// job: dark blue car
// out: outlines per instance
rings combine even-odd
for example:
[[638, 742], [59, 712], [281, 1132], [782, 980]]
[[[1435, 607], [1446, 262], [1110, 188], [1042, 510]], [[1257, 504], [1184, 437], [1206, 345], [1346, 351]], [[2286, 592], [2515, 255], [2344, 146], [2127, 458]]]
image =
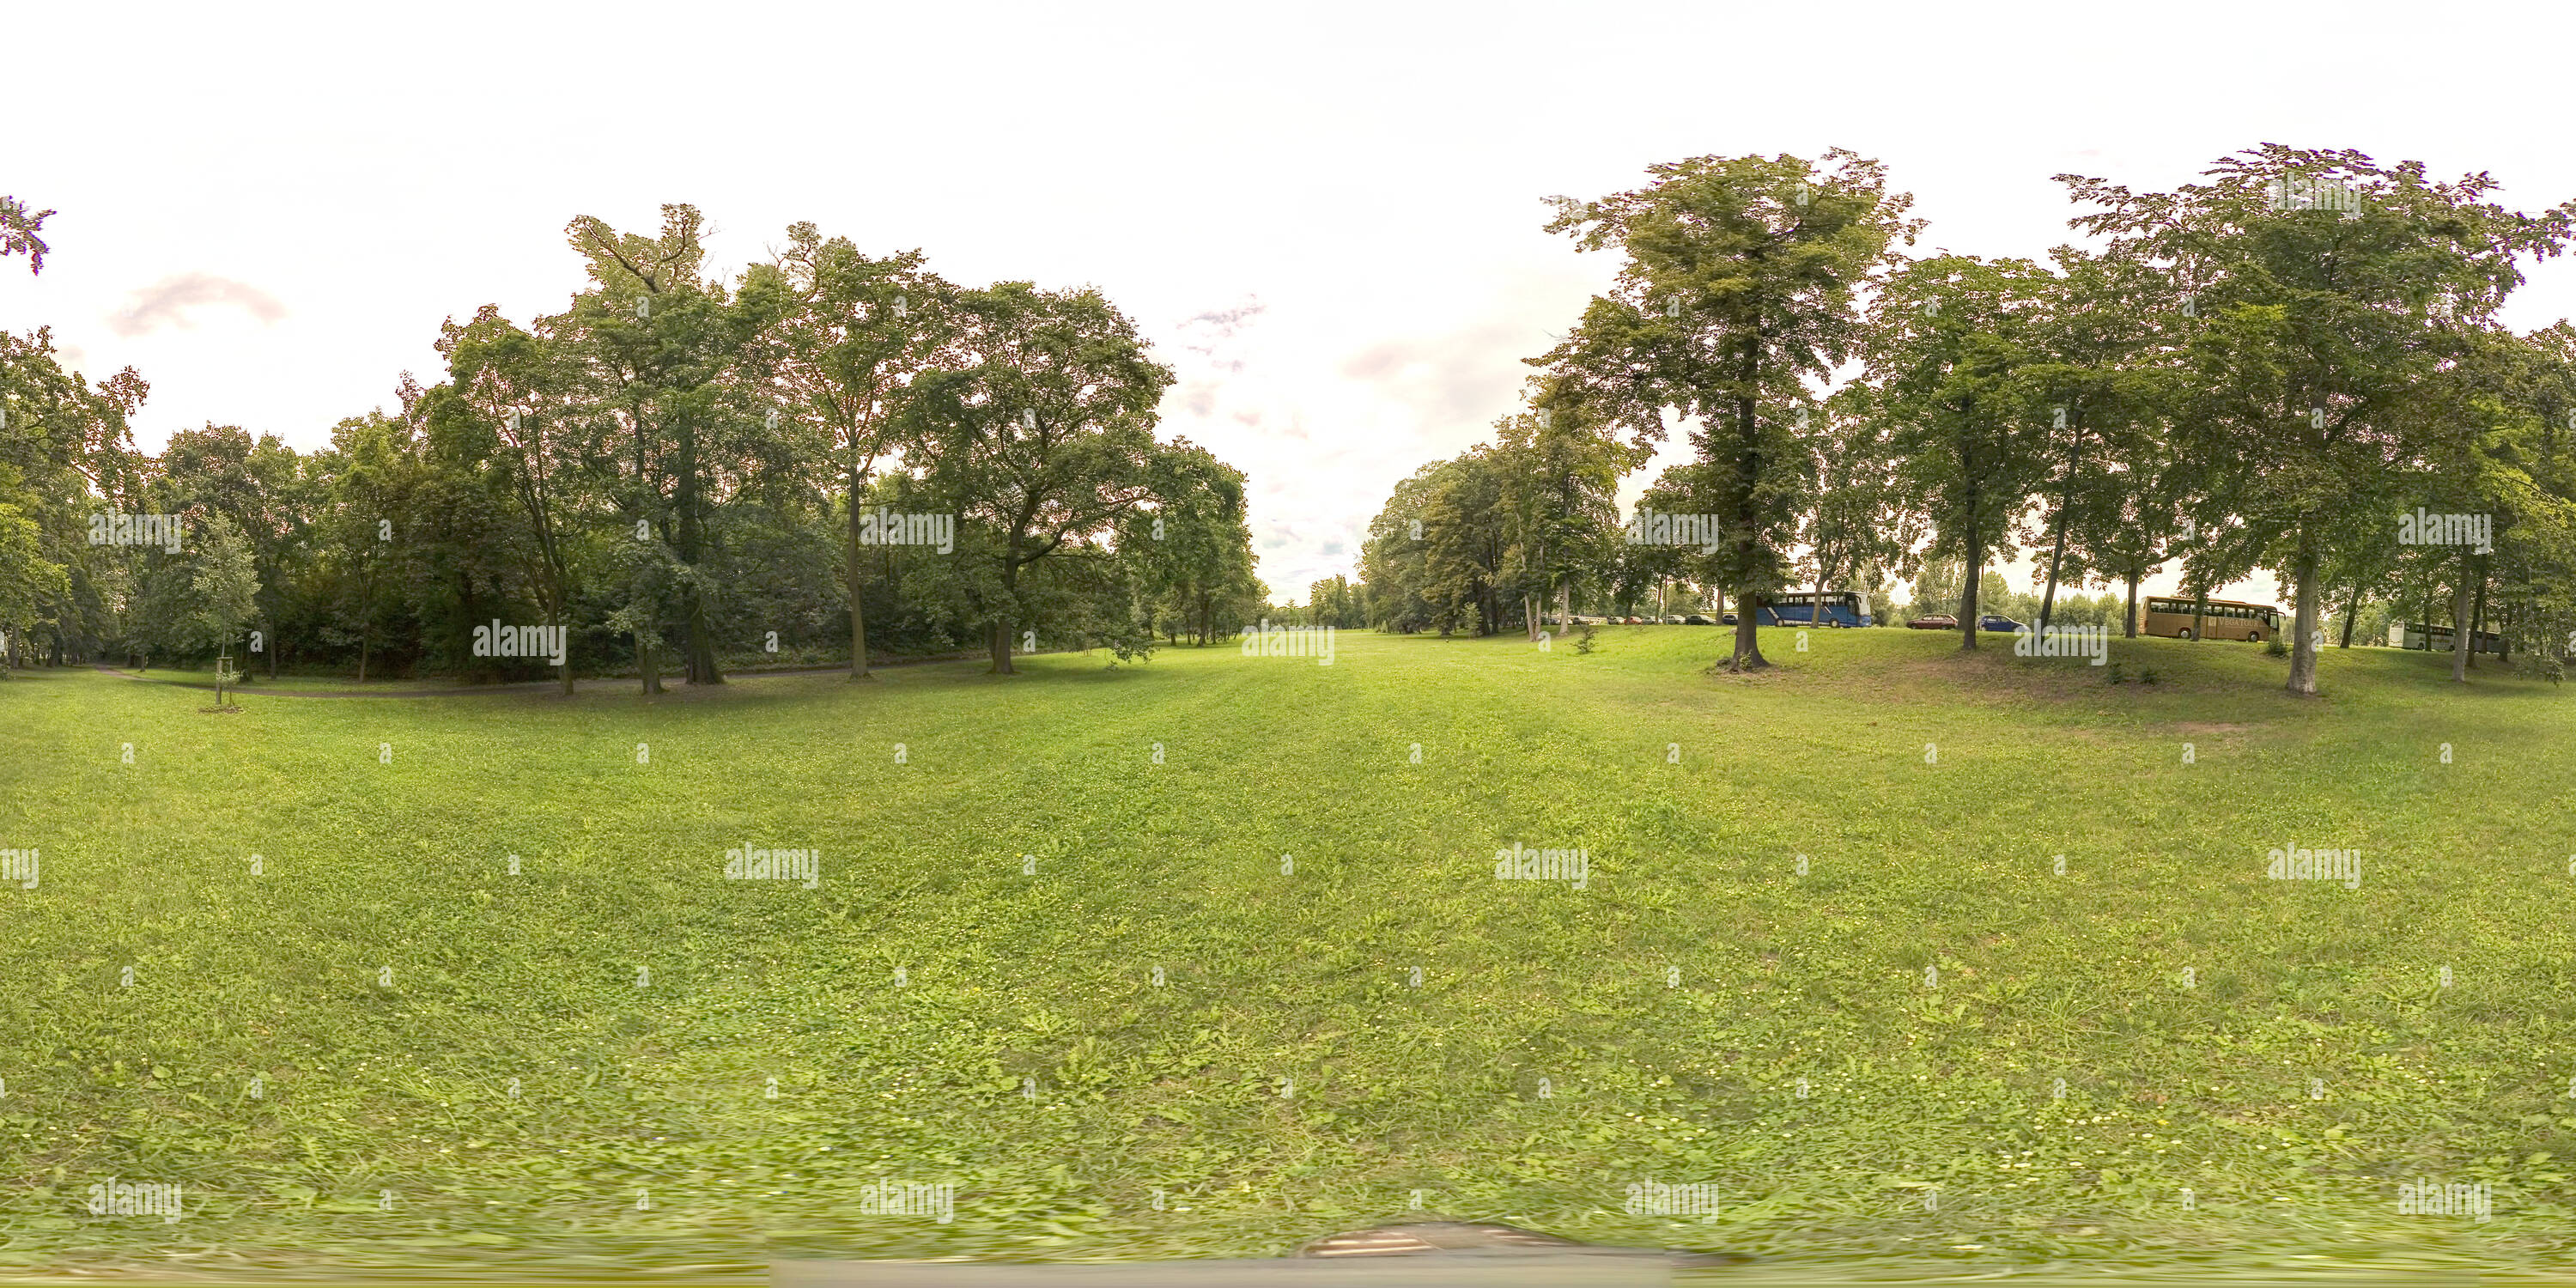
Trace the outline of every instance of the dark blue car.
[[2019, 630], [2026, 629], [2023, 623], [2001, 615], [1987, 614], [1979, 618], [1979, 631], [1984, 632], [2009, 633]]

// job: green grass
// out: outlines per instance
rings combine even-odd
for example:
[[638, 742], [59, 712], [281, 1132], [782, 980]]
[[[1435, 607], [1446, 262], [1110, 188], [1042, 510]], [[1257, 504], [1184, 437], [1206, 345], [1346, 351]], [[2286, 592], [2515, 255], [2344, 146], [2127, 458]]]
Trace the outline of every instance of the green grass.
[[[1597, 649], [1343, 633], [1334, 666], [1185, 648], [1112, 670], [1100, 655], [1040, 657], [1000, 680], [971, 663], [749, 680], [711, 691], [309, 701], [245, 690], [239, 714], [205, 714], [199, 692], [80, 671], [22, 673], [0, 686], [0, 846], [42, 850], [40, 888], [0, 888], [0, 1267], [252, 1270], [487, 1263], [494, 1270], [750, 1269], [770, 1256], [1271, 1256], [1304, 1237], [1429, 1209], [1609, 1242], [1726, 1248], [1833, 1269], [2376, 1263], [2537, 1269], [2573, 1250], [2576, 760], [2568, 695], [2484, 669], [2463, 689], [2427, 654], [2328, 650], [2315, 702], [2280, 693], [2286, 662], [2240, 644], [2114, 641], [2128, 685], [2078, 663], [1956, 656], [1946, 634], [1765, 631], [1777, 672], [1711, 676], [1715, 629], [1605, 628]], [[822, 850], [821, 888], [721, 879], [725, 849], [745, 843]], [[85, 1187], [109, 1177], [183, 1184], [187, 1218], [91, 1217]], [[2361, 886], [2266, 880], [2265, 850], [2286, 844], [2362, 850]], [[858, 1187], [877, 1180], [954, 1183], [956, 1219], [858, 1215]], [[1588, 850], [1590, 885], [1492, 879], [1494, 851], [1514, 843]], [[2397, 1183], [2490, 1182], [2494, 1220], [2397, 1215]], [[1624, 1214], [1627, 1183], [1715, 1184], [1714, 1221]]]

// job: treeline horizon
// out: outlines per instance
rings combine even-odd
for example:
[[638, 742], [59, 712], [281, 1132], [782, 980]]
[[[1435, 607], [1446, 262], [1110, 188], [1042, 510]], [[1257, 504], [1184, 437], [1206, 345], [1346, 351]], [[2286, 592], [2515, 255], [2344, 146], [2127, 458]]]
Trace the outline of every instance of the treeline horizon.
[[[2076, 583], [2124, 588], [2131, 634], [2143, 579], [2178, 564], [2185, 599], [2269, 569], [2289, 595], [2290, 692], [2311, 696], [2325, 628], [2444, 602], [2457, 635], [2454, 675], [2465, 675], [2473, 622], [2556, 668], [2576, 627], [2576, 332], [2566, 321], [2518, 334], [2495, 319], [2529, 263], [2561, 254], [2576, 226], [2576, 200], [2531, 215], [2494, 205], [2487, 173], [2436, 182], [2419, 162], [2382, 165], [2360, 152], [2263, 145], [2215, 161], [2200, 182], [2149, 193], [2074, 174], [2057, 175], [2096, 249], [2057, 246], [2048, 261], [1905, 252], [1924, 228], [1876, 161], [1836, 148], [1821, 157], [1704, 156], [1651, 167], [1649, 185], [1591, 201], [1558, 196], [1549, 230], [1620, 259], [1617, 278], [1531, 366], [1525, 409], [1496, 421], [1494, 438], [1399, 482], [1368, 532], [1361, 585], [1333, 590], [1339, 612], [1389, 630], [1531, 634], [1577, 602], [1633, 608], [1666, 582], [1710, 588], [1734, 607], [1790, 590], [1879, 587], [1930, 573], [1955, 593], [1961, 649], [1973, 649], [1989, 569], [2027, 549], [2046, 572], [2036, 611], [2044, 624]], [[1691, 542], [1624, 540], [1617, 487], [1678, 429], [1694, 450], [1645, 489], [1638, 508], [1690, 518]], [[1728, 668], [1762, 668], [1754, 612], [1739, 612]]]
[[[2040, 261], [1907, 251], [1925, 227], [1873, 158], [1711, 155], [1652, 166], [1648, 185], [1591, 201], [1558, 196], [1549, 230], [1619, 259], [1617, 278], [1531, 366], [1524, 409], [1496, 420], [1494, 439], [1400, 480], [1367, 531], [1356, 580], [1336, 574], [1280, 605], [1254, 575], [1243, 475], [1185, 439], [1155, 439], [1156, 406], [1173, 375], [1097, 291], [948, 284], [914, 250], [876, 259], [799, 223], [773, 258], [724, 283], [705, 276], [697, 210], [670, 205], [654, 238], [576, 218], [567, 230], [592, 285], [525, 329], [488, 307], [442, 328], [443, 380], [401, 383], [399, 410], [348, 418], [311, 454], [227, 426], [180, 432], [157, 458], [134, 453], [123, 422], [148, 391], [131, 369], [90, 385], [55, 365], [48, 332], [0, 338], [0, 617], [14, 659], [206, 658], [257, 636], [264, 661], [526, 677], [544, 665], [474, 652], [475, 626], [537, 624], [563, 631], [562, 676], [629, 669], [654, 691], [666, 664], [698, 684], [747, 659], [828, 661], [980, 650], [1004, 673], [1015, 650], [1103, 646], [1124, 660], [1186, 637], [1204, 645], [1261, 621], [1493, 635], [1586, 608], [1631, 613], [1669, 586], [1706, 589], [1712, 607], [1754, 607], [1785, 591], [1915, 584], [1914, 613], [1954, 605], [1965, 650], [1994, 599], [1992, 568], [2029, 551], [2045, 577], [2028, 609], [2043, 624], [2108, 616], [2073, 587], [2120, 587], [2133, 633], [2143, 579], [2176, 565], [2187, 599], [2268, 569], [2285, 589], [2291, 692], [2310, 695], [2328, 628], [2449, 611], [2462, 677], [2476, 630], [2499, 630], [2521, 655], [2557, 665], [2576, 629], [2576, 326], [2514, 332], [2495, 319], [2529, 263], [2561, 254], [2576, 231], [2576, 200], [2531, 215], [2493, 204], [2488, 174], [2434, 181], [2418, 163], [2264, 143], [2165, 193], [2058, 174], [2093, 250], [2064, 244]], [[1693, 452], [1646, 488], [1638, 508], [1686, 518], [1689, 541], [1633, 540], [1615, 494], [1677, 430]], [[80, 522], [103, 505], [187, 519], [187, 549], [82, 545]], [[3, 252], [42, 260], [41, 214], [7, 202]], [[1726, 667], [1764, 667], [1754, 612], [1739, 612]]]
[[[708, 274], [697, 209], [674, 204], [650, 238], [577, 217], [566, 232], [591, 281], [563, 310], [520, 327], [489, 306], [440, 327], [444, 377], [428, 387], [404, 374], [397, 407], [346, 418], [310, 453], [230, 425], [177, 432], [157, 456], [135, 451], [126, 422], [149, 392], [132, 368], [91, 384], [56, 363], [48, 329], [0, 340], [0, 618], [10, 664], [229, 657], [239, 670], [434, 671], [496, 680], [627, 671], [656, 692], [666, 668], [704, 685], [746, 660], [844, 660], [863, 677], [870, 658], [977, 650], [1005, 674], [1018, 650], [1102, 646], [1133, 659], [1166, 640], [1222, 636], [1260, 610], [1241, 473], [1185, 438], [1156, 439], [1156, 405], [1172, 380], [1123, 313], [1093, 289], [1047, 290], [1023, 281], [964, 287], [932, 274], [919, 250], [873, 258], [805, 223], [787, 229], [786, 248], [727, 282]], [[6, 245], [41, 272], [45, 215], [0, 205]]]

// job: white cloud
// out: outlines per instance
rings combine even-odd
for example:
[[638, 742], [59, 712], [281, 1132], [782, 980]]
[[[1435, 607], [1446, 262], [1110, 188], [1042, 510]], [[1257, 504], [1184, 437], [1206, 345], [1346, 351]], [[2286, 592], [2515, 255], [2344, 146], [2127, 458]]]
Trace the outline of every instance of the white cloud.
[[173, 275], [133, 292], [126, 306], [107, 319], [108, 329], [121, 338], [137, 338], [168, 326], [193, 327], [190, 310], [208, 306], [227, 306], [240, 308], [262, 323], [273, 324], [287, 316], [285, 306], [269, 293], [251, 285], [204, 273], [191, 272]]

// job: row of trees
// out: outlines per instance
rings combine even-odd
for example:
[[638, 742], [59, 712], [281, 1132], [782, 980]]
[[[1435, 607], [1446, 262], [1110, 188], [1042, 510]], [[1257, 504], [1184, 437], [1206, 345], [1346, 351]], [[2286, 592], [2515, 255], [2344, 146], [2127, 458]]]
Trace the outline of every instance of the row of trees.
[[[928, 270], [919, 251], [874, 258], [800, 223], [772, 259], [726, 281], [708, 272], [698, 211], [670, 205], [657, 236], [623, 233], [585, 216], [567, 230], [590, 281], [563, 311], [519, 326], [489, 306], [440, 330], [446, 378], [427, 388], [404, 376], [398, 411], [348, 418], [309, 454], [232, 426], [177, 433], [157, 459], [134, 452], [125, 422], [148, 391], [131, 370], [95, 385], [61, 369], [45, 331], [0, 340], [0, 623], [18, 659], [198, 655], [219, 648], [318, 665], [529, 675], [558, 659], [477, 655], [476, 628], [494, 622], [562, 630], [561, 676], [629, 662], [652, 692], [669, 664], [696, 685], [721, 682], [724, 657], [775, 652], [847, 659], [853, 678], [866, 676], [871, 652], [979, 647], [999, 673], [1029, 644], [1106, 645], [1127, 658], [1167, 639], [1228, 633], [1267, 598], [1253, 577], [1244, 476], [1196, 445], [1155, 438], [1156, 407], [1171, 378], [1125, 316], [1095, 291], [952, 284]], [[91, 542], [91, 519], [104, 513], [176, 516], [185, 538], [176, 547]], [[6, 245], [40, 265], [42, 220], [11, 203]]]
[[[2294, 600], [2289, 690], [2310, 695], [2330, 601], [2348, 630], [2369, 605], [2415, 604], [2427, 584], [2446, 586], [2466, 668], [2469, 625], [2496, 624], [2521, 648], [2559, 656], [2576, 616], [2576, 330], [2565, 323], [2518, 335], [2495, 320], [2529, 262], [2559, 253], [2576, 225], [2576, 201], [2531, 215], [2494, 204], [2486, 174], [2435, 182], [2418, 163], [2383, 165], [2360, 153], [2266, 145], [2218, 161], [2198, 183], [2143, 194], [2087, 176], [2060, 175], [2094, 247], [2059, 246], [2047, 262], [1905, 252], [1921, 229], [1876, 162], [1853, 155], [1702, 157], [1655, 167], [1650, 185], [1591, 202], [1559, 198], [1553, 229], [1622, 259], [1617, 281], [1534, 366], [1529, 411], [1498, 423], [1497, 440], [1398, 484], [1363, 554], [1373, 621], [1395, 629], [1536, 627], [1538, 605], [1576, 585], [1617, 598], [1664, 577], [1706, 584], [1743, 603], [1791, 588], [1916, 574], [1928, 559], [1957, 561], [1961, 648], [1974, 649], [1983, 570], [2029, 549], [2045, 569], [2037, 616], [2051, 619], [2061, 587], [2085, 581], [2125, 587], [2130, 631], [2139, 581], [2169, 564], [2199, 593], [2270, 569]], [[1678, 425], [1689, 433], [1694, 458], [1657, 478], [1642, 506], [1707, 519], [1710, 543], [1643, 546], [1621, 541], [1612, 491]], [[2479, 515], [2491, 534], [2479, 544], [2424, 543], [2401, 514]], [[1764, 666], [1750, 612], [1740, 614], [1729, 667]]]

